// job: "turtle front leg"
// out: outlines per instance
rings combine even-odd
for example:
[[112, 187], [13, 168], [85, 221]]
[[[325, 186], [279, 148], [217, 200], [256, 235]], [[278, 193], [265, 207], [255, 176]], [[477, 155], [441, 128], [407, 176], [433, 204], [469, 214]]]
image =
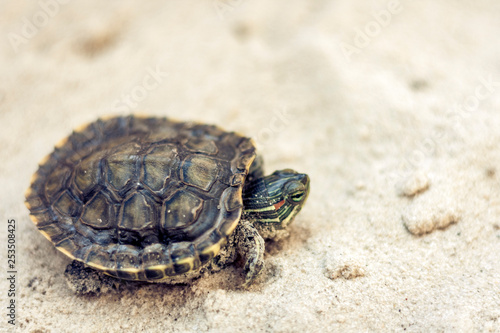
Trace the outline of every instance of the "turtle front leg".
[[244, 270], [246, 274], [244, 283], [242, 286], [245, 288], [254, 282], [254, 281], [260, 274], [264, 267], [264, 261], [265, 243], [263, 238], [259, 234], [256, 228], [249, 221], [242, 220], [239, 224], [236, 233], [236, 240], [237, 252], [244, 260]]

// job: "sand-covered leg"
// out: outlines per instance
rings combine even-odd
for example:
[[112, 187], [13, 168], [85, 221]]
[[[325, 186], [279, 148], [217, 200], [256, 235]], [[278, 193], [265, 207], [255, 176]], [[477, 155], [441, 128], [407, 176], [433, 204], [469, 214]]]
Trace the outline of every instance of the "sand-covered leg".
[[120, 280], [106, 275], [86, 266], [78, 261], [72, 261], [67, 267], [64, 274], [69, 287], [77, 294], [95, 294], [104, 293], [113, 290], [117, 290], [120, 283]]
[[260, 274], [264, 267], [264, 261], [265, 243], [263, 238], [259, 234], [255, 227], [250, 222], [242, 220], [237, 229], [236, 239], [237, 249], [238, 252], [245, 262], [244, 266], [244, 270], [246, 274], [243, 287], [248, 287]]

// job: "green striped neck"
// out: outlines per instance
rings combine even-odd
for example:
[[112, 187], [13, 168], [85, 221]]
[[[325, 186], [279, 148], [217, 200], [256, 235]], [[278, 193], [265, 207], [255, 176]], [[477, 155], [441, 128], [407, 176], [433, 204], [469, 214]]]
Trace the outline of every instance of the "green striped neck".
[[309, 191], [309, 177], [305, 174], [301, 174], [289, 169], [277, 171], [268, 176], [254, 180], [245, 185], [245, 189], [243, 195], [243, 203], [244, 205], [243, 218], [251, 220], [256, 224], [262, 224], [280, 229], [286, 228], [293, 220], [296, 215], [301, 209], [307, 198]]

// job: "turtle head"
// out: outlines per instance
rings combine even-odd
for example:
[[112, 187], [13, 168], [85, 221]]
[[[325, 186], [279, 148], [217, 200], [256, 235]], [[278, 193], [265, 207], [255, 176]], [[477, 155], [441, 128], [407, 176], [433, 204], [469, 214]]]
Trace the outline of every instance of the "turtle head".
[[253, 181], [246, 185], [243, 196], [244, 212], [244, 217], [253, 221], [256, 226], [266, 226], [266, 229], [285, 229], [293, 220], [304, 204], [308, 196], [310, 187], [310, 180], [308, 175], [299, 173], [289, 169], [276, 171], [270, 175]]

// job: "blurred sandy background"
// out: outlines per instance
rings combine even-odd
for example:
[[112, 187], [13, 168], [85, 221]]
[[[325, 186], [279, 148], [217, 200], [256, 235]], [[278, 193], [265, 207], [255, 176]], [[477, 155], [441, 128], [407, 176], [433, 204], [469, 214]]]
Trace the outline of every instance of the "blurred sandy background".
[[[356, 1], [341, 0], [291, 1], [212, 0], [208, 1], [91, 1], [44, 0], [38, 1], [0, 1], [0, 214], [3, 228], [0, 239], [2, 276], [7, 277], [7, 218], [17, 220], [17, 328], [19, 332], [316, 332], [325, 331], [500, 332], [500, 2], [492, 0]], [[313, 189], [307, 204], [295, 222], [290, 239], [267, 246], [265, 278], [246, 292], [235, 288], [240, 268], [231, 268], [186, 286], [146, 285], [96, 297], [77, 297], [67, 288], [63, 274], [68, 259], [54, 249], [29, 220], [23, 194], [38, 163], [74, 127], [103, 115], [139, 113], [210, 123], [254, 137], [265, 160], [267, 172], [288, 167], [310, 174]], [[1, 278], [1, 330], [10, 331], [6, 315], [8, 280]]]

